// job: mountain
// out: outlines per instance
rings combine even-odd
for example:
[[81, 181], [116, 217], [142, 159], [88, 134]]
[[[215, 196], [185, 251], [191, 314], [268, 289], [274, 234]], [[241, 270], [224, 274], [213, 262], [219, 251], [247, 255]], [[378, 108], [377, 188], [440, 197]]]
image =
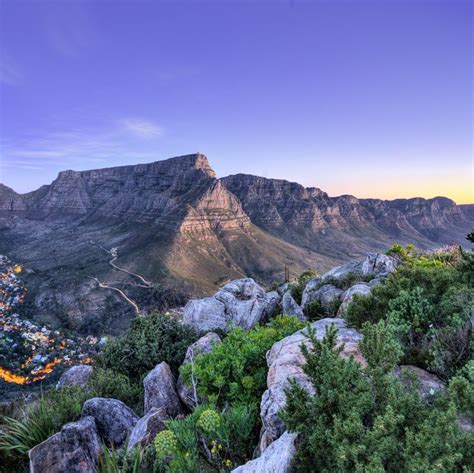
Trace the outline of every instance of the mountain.
[[62, 171], [52, 183], [27, 194], [20, 194], [0, 184], [0, 251], [25, 268], [24, 276], [29, 290], [26, 307], [35, 318], [85, 332], [121, 331], [134, 315], [133, 308], [116, 289], [120, 290], [144, 309], [182, 303], [186, 296], [207, 294], [229, 280], [248, 275], [268, 284], [282, 276], [286, 264], [294, 276], [310, 267], [321, 271], [370, 250], [382, 250], [394, 242], [412, 242], [423, 248], [431, 248], [463, 238], [472, 225], [473, 206], [459, 206], [445, 198], [385, 201], [374, 199], [358, 199], [352, 196], [329, 197], [325, 192], [286, 181], [239, 174], [218, 180], [205, 155], [199, 153], [151, 163], [86, 171]]

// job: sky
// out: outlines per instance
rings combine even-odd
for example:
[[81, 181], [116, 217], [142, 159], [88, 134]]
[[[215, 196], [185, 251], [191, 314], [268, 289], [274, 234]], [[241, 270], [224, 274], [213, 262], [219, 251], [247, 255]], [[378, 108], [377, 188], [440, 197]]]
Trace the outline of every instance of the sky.
[[0, 0], [0, 181], [19, 192], [28, 192], [52, 181], [64, 169], [80, 170], [155, 161], [198, 151], [206, 154], [219, 177], [240, 172], [282, 179], [321, 188], [331, 195], [352, 194], [358, 197], [392, 198], [445, 195], [460, 203], [474, 203], [473, 122], [473, 4], [470, 0], [256, 0], [250, 1], [68, 0]]

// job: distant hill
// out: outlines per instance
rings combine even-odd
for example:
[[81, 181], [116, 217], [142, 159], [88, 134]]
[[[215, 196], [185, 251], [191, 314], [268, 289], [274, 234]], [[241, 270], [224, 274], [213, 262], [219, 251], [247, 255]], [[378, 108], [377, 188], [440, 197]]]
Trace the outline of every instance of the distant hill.
[[[225, 282], [248, 274], [267, 284], [282, 277], [286, 264], [294, 276], [309, 267], [321, 271], [371, 250], [382, 250], [394, 242], [412, 242], [422, 248], [433, 248], [456, 240], [461, 242], [474, 223], [474, 205], [457, 205], [447, 198], [382, 200], [374, 199], [358, 199], [352, 196], [330, 197], [320, 189], [304, 187], [296, 183], [241, 174], [218, 179], [204, 154], [193, 154], [151, 163], [87, 171], [62, 171], [52, 183], [27, 194], [19, 194], [0, 183], [0, 251], [25, 267], [31, 315], [78, 330], [120, 331], [134, 314], [132, 309], [116, 292], [98, 287], [97, 280], [120, 288], [140, 303], [142, 308], [179, 301], [182, 295], [200, 295], [209, 293]], [[144, 287], [128, 275], [109, 264], [110, 256], [105, 251], [117, 248], [117, 264], [129, 271], [139, 273], [159, 286], [154, 290]]]

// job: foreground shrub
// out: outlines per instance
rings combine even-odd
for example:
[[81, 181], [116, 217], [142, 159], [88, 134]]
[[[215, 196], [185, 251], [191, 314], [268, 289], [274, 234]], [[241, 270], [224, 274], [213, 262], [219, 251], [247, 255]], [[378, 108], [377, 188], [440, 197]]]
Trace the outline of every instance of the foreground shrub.
[[183, 419], [170, 420], [166, 422], [168, 429], [159, 433], [154, 441], [158, 470], [168, 472], [198, 473], [202, 471], [215, 471], [228, 472], [251, 456], [256, 414], [255, 410], [247, 406], [241, 405], [231, 406], [221, 412], [210, 406], [204, 405], [195, 409], [193, 413]]
[[197, 339], [197, 334], [193, 329], [178, 322], [165, 315], [154, 313], [148, 316], [136, 318], [125, 335], [121, 336], [107, 344], [98, 361], [99, 365], [126, 375], [133, 380], [138, 381], [159, 363], [163, 361], [167, 362], [174, 373], [176, 373], [184, 358], [187, 347]]
[[218, 406], [223, 407], [227, 404], [243, 404], [253, 406], [259, 405], [262, 393], [266, 388], [267, 365], [265, 355], [274, 343], [302, 328], [306, 325], [294, 317], [281, 316], [274, 318], [267, 326], [259, 326], [247, 332], [240, 328], [236, 328], [224, 339], [222, 343], [215, 346], [211, 352], [203, 354], [197, 357], [194, 364], [188, 364], [182, 367], [181, 372], [186, 383], [191, 386], [191, 377], [192, 371], [197, 387], [197, 392], [201, 398], [207, 398]]
[[376, 323], [380, 320], [386, 320], [392, 327], [402, 344], [404, 352], [403, 363], [413, 364], [433, 371], [446, 381], [472, 357], [470, 314], [474, 307], [474, 291], [470, 282], [470, 271], [467, 259], [471, 257], [457, 249], [451, 249], [423, 255], [410, 248], [395, 247], [395, 251], [405, 263], [398, 270], [372, 289], [371, 295], [366, 296], [356, 295], [347, 310], [345, 318], [352, 325], [359, 328], [366, 322]]
[[120, 400], [139, 414], [143, 414], [144, 391], [142, 382], [135, 382], [125, 375], [110, 369], [95, 367], [94, 372], [90, 380], [86, 389], [90, 397], [97, 397], [112, 398]]
[[307, 363], [303, 368], [317, 391], [317, 396], [311, 396], [298, 385], [294, 383], [287, 393], [287, 404], [281, 415], [289, 430], [299, 433], [299, 445], [293, 464], [295, 472], [317, 471], [322, 472], [429, 472], [433, 471], [454, 472], [470, 471], [474, 464], [474, 440], [472, 435], [460, 431], [457, 425], [456, 404], [447, 398], [430, 405], [423, 403], [416, 392], [406, 390], [389, 374], [396, 362], [396, 356], [391, 355], [398, 344], [387, 326], [382, 322], [376, 326], [366, 326], [366, 339], [361, 347], [369, 365], [364, 369], [352, 358], [348, 360], [338, 356], [342, 348], [336, 348], [336, 331], [332, 328], [328, 330], [323, 340], [319, 342], [311, 330], [308, 335], [312, 343], [312, 348], [301, 347]]
[[88, 398], [87, 394], [83, 389], [76, 387], [68, 387], [57, 391], [52, 391], [47, 394], [42, 394], [39, 400], [26, 411], [21, 413], [19, 418], [7, 417], [3, 419], [4, 431], [0, 437], [0, 449], [7, 456], [11, 457], [24, 458], [30, 449], [61, 429], [64, 424], [80, 419], [83, 402]]

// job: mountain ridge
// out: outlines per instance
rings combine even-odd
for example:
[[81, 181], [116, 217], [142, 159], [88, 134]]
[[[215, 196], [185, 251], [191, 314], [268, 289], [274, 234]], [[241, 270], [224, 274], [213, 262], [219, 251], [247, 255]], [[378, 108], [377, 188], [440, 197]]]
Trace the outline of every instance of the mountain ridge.
[[97, 286], [94, 280], [114, 284], [140, 303], [144, 311], [156, 302], [148, 290], [131, 285], [125, 274], [110, 268], [104, 249], [117, 248], [120, 266], [144, 275], [160, 287], [179, 288], [179, 292], [188, 296], [208, 294], [227, 281], [249, 275], [266, 284], [283, 277], [285, 265], [294, 275], [313, 267], [321, 271], [369, 251], [385, 249], [395, 242], [415, 244], [424, 249], [433, 248], [463, 238], [472, 225], [474, 205], [458, 206], [448, 198], [383, 200], [379, 199], [361, 199], [347, 195], [331, 197], [323, 190], [284, 180], [241, 174], [218, 178], [205, 155], [196, 153], [145, 164], [131, 165], [84, 171], [62, 171], [52, 183], [27, 194], [19, 194], [5, 185], [0, 185], [0, 252], [31, 270], [27, 278], [31, 305], [41, 317], [85, 331], [91, 323], [82, 324], [85, 319], [95, 320], [97, 331], [124, 328], [133, 314], [118, 296]]

